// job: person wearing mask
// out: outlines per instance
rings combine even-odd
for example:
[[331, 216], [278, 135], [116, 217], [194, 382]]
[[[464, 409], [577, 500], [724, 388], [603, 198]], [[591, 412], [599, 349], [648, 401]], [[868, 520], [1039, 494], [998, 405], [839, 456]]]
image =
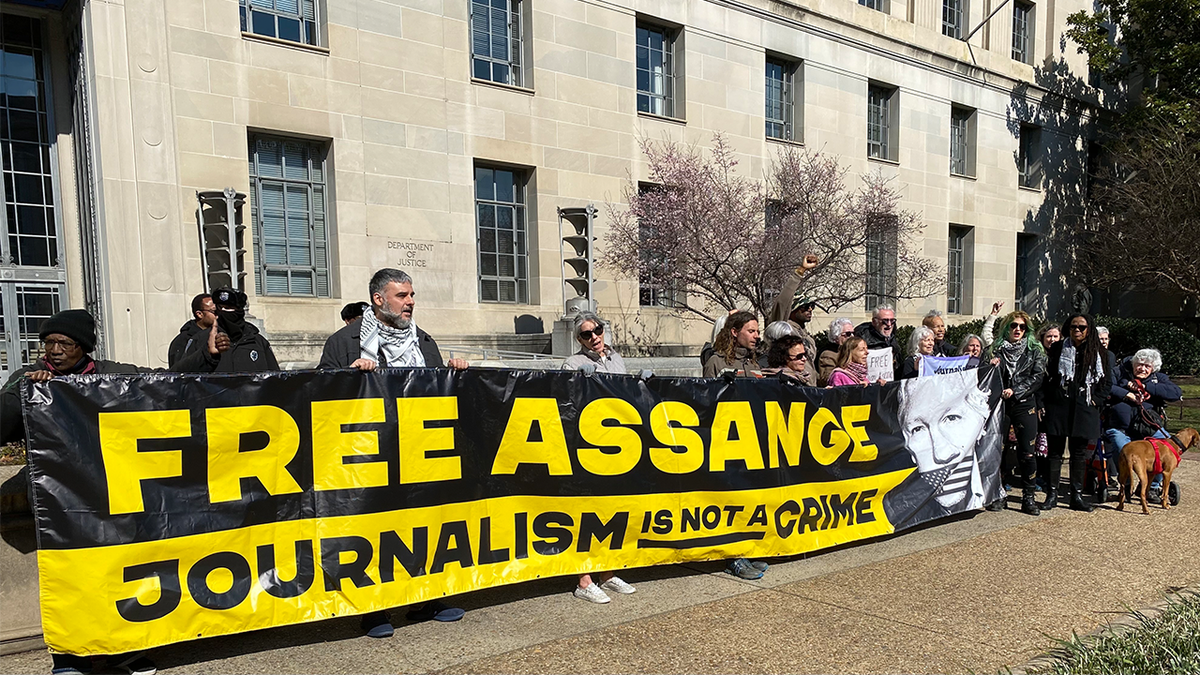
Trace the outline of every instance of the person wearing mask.
[[212, 297], [216, 310], [216, 321], [208, 330], [214, 337], [218, 332], [228, 336], [230, 347], [223, 351], [208, 349], [194, 349], [179, 361], [175, 368], [180, 372], [203, 373], [263, 372], [278, 371], [279, 366], [268, 341], [253, 324], [246, 321], [247, 297], [242, 291], [226, 287], [213, 290]]
[[935, 332], [927, 326], [922, 325], [914, 329], [908, 344], [909, 355], [904, 361], [901, 372], [900, 379], [908, 379], [920, 376], [920, 364], [922, 357], [935, 355]]
[[[1001, 394], [1006, 420], [1002, 428], [1013, 427], [1016, 437], [1016, 458], [1006, 451], [1002, 459], [1001, 476], [1007, 476], [1019, 470], [1022, 481], [1022, 512], [1034, 516], [1041, 515], [1036, 500], [1036, 441], [1038, 424], [1036, 394], [1043, 384], [1046, 372], [1046, 354], [1029, 329], [1030, 318], [1025, 312], [1017, 311], [1007, 315], [1001, 325], [1002, 337], [995, 340], [987, 349], [985, 358], [998, 367], [1004, 389]], [[990, 511], [1004, 510], [1006, 503], [1002, 498], [985, 506]]]
[[202, 293], [193, 298], [191, 304], [193, 318], [182, 325], [179, 334], [173, 339], [168, 348], [168, 367], [172, 368], [186, 355], [194, 348], [201, 346], [207, 342], [207, 334], [216, 320], [215, 306], [210, 294]]
[[764, 371], [764, 375], [782, 375], [790, 378], [805, 386], [814, 386], [809, 369], [805, 367], [809, 357], [806, 345], [800, 336], [786, 335], [773, 342], [767, 356], [768, 369]]
[[983, 339], [979, 336], [974, 334], [968, 334], [963, 339], [959, 347], [960, 355], [965, 355], [969, 357], [967, 368], [977, 368], [980, 364], [984, 347]]
[[893, 365], [893, 379], [899, 375], [901, 361], [900, 346], [896, 342], [895, 332], [897, 323], [896, 322], [894, 308], [889, 305], [881, 305], [873, 311], [871, 321], [863, 323], [856, 327], [855, 334], [866, 342], [868, 350], [888, 348], [892, 349]]
[[[811, 322], [816, 304], [815, 299], [800, 290], [803, 276], [816, 267], [819, 261], [816, 255], [805, 255], [799, 266], [788, 276], [774, 300], [767, 318], [769, 324], [779, 321], [787, 321], [805, 342], [807, 350], [811, 353], [816, 353], [816, 342], [807, 330], [807, 325]], [[810, 372], [811, 380], [816, 381], [817, 375], [815, 364], [810, 361], [805, 365]]]
[[[370, 310], [333, 334], [326, 341], [318, 369], [354, 369], [368, 373], [382, 367], [449, 367], [456, 370], [466, 369], [469, 364], [463, 359], [451, 359], [445, 365], [436, 343], [429, 334], [417, 327], [413, 317], [416, 302], [412, 279], [404, 270], [384, 268], [377, 271], [369, 281]], [[407, 618], [414, 621], [433, 620], [447, 622], [460, 620], [466, 613], [460, 608], [450, 607], [438, 601], [431, 601], [408, 612]], [[360, 621], [361, 628], [372, 638], [389, 638], [395, 633], [388, 612], [381, 610], [364, 614]]]
[[945, 357], [959, 356], [958, 350], [945, 339], [947, 330], [944, 318], [941, 312], [935, 309], [930, 311], [922, 320], [922, 325], [932, 330], [934, 334], [934, 338], [933, 355]]
[[837, 366], [838, 350], [846, 340], [854, 337], [854, 322], [844, 317], [840, 317], [829, 322], [829, 331], [825, 334], [833, 348], [821, 352], [820, 361], [817, 365], [817, 387], [823, 387], [829, 385], [829, 377]]
[[1061, 329], [1069, 337], [1054, 344], [1048, 354], [1047, 377], [1043, 394], [1048, 452], [1048, 475], [1047, 498], [1041, 509], [1055, 508], [1064, 452], [1069, 446], [1070, 460], [1070, 508], [1090, 513], [1094, 507], [1085, 501], [1082, 494], [1086, 466], [1088, 442], [1101, 436], [1101, 409], [1111, 393], [1112, 385], [1111, 371], [1106, 367], [1107, 353], [1096, 334], [1094, 321], [1090, 315], [1077, 313], [1071, 315]]
[[868, 384], [867, 377], [867, 363], [868, 351], [867, 342], [860, 337], [854, 336], [845, 340], [839, 348], [838, 356], [835, 362], [835, 367], [830, 376], [827, 387], [852, 386], [864, 386]]
[[759, 368], [755, 353], [759, 337], [758, 320], [752, 312], [738, 311], [728, 315], [723, 331], [718, 335], [714, 344], [714, 353], [705, 364], [703, 370], [703, 377], [716, 377], [726, 370], [737, 371], [739, 375], [750, 375]]
[[[598, 316], [590, 312], [581, 312], [574, 319], [574, 334], [580, 347], [579, 351], [565, 360], [561, 369], [571, 371], [579, 371], [589, 374], [597, 373], [626, 374], [625, 364], [619, 354], [604, 343], [604, 325]], [[636, 592], [636, 588], [619, 578], [611, 571], [578, 575], [577, 587], [573, 591], [574, 597], [598, 604], [610, 603], [611, 599], [605, 590], [620, 594], [632, 594]]]
[[[34, 363], [14, 372], [0, 391], [0, 445], [24, 440], [26, 436], [21, 408], [20, 385], [24, 379], [40, 382], [71, 375], [152, 372], [156, 370], [107, 360], [94, 360], [91, 355], [97, 343], [94, 318], [89, 312], [79, 309], [63, 310], [43, 321], [39, 327], [39, 336], [43, 346], [43, 356]], [[142, 651], [106, 656], [107, 663], [134, 675], [154, 675], [157, 667]], [[74, 675], [92, 671], [92, 659], [88, 656], [52, 652], [52, 673], [59, 675]]]

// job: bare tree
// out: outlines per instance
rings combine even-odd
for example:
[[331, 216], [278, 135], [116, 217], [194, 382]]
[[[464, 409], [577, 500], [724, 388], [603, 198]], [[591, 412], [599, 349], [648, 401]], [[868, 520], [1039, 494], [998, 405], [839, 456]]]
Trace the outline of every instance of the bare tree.
[[712, 307], [727, 309], [750, 307], [765, 317], [779, 287], [805, 254], [817, 254], [820, 264], [801, 280], [800, 292], [815, 297], [820, 307], [830, 311], [863, 299], [868, 293], [868, 252], [877, 282], [872, 290], [882, 302], [930, 296], [945, 286], [945, 274], [934, 261], [917, 255], [914, 243], [924, 230], [919, 215], [899, 209], [899, 193], [879, 174], [864, 176], [857, 190], [847, 186], [847, 172], [833, 156], [789, 147], [783, 149], [762, 182], [735, 172], [737, 162], [724, 138], [717, 133], [707, 157], [693, 146], [643, 140], [640, 146], [649, 163], [651, 187], [642, 190], [631, 180], [624, 189], [628, 208], [610, 206], [609, 235], [599, 260], [602, 265], [664, 291], [674, 309], [708, 318]]
[[1134, 284], [1150, 289], [1200, 296], [1200, 139], [1177, 126], [1154, 122], [1126, 135], [1114, 147], [1109, 167], [1098, 171], [1091, 186], [1087, 216], [1074, 226], [1076, 271], [1093, 286], [1106, 287]]

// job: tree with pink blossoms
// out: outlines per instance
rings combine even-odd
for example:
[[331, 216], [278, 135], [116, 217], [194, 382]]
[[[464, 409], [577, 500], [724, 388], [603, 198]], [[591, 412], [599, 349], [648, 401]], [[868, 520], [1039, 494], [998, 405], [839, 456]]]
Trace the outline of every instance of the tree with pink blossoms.
[[801, 282], [800, 293], [813, 297], [826, 312], [865, 301], [869, 291], [878, 303], [929, 297], [945, 287], [945, 272], [937, 263], [916, 253], [916, 243], [924, 228], [919, 215], [899, 208], [900, 196], [890, 180], [876, 173], [865, 175], [855, 189], [847, 185], [848, 171], [832, 155], [786, 146], [769, 166], [762, 181], [737, 173], [734, 152], [719, 133], [707, 155], [694, 146], [643, 140], [640, 146], [648, 161], [651, 187], [641, 188], [631, 180], [624, 189], [627, 208], [610, 205], [609, 231], [599, 263], [641, 283], [644, 304], [657, 304], [710, 319], [716, 309], [751, 308], [762, 317], [768, 314], [777, 290], [806, 254], [815, 254], [820, 262]]

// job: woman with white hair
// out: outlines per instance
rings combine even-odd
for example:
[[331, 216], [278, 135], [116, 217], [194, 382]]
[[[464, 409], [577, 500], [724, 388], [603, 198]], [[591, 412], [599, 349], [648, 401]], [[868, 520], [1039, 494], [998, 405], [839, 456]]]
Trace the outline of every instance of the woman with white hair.
[[827, 386], [833, 370], [837, 367], [836, 363], [839, 349], [847, 339], [854, 336], [854, 323], [849, 318], [839, 317], [830, 322], [827, 332], [828, 341], [834, 348], [820, 352], [817, 384], [821, 387]]
[[1167, 402], [1179, 401], [1182, 397], [1182, 389], [1160, 371], [1162, 364], [1161, 354], [1155, 349], [1142, 349], [1121, 364], [1114, 375], [1114, 382], [1109, 399], [1109, 406], [1104, 419], [1104, 439], [1110, 453], [1115, 456], [1127, 443], [1149, 437], [1158, 438], [1168, 438], [1169, 434], [1162, 428], [1146, 433], [1154, 426], [1147, 420], [1156, 420]]
[[975, 368], [979, 366], [985, 346], [983, 340], [980, 336], [973, 334], [967, 334], [960, 343], [959, 348], [960, 355], [964, 355], [969, 357], [968, 368]]
[[785, 336], [793, 336], [800, 337], [795, 328], [787, 321], [774, 321], [766, 326], [762, 334], [762, 339], [758, 345], [759, 361], [759, 365], [765, 368], [771, 367], [768, 362], [768, 356], [772, 346], [776, 341]]
[[923, 325], [915, 328], [910, 338], [908, 347], [909, 355], [904, 361], [901, 372], [900, 379], [916, 378], [920, 372], [920, 362], [922, 357], [934, 355], [935, 342], [936, 338], [934, 330]]

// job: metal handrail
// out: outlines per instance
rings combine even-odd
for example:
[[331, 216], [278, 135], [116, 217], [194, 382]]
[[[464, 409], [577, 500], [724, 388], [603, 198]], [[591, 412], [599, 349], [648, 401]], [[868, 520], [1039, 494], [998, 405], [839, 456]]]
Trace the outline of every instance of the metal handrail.
[[439, 345], [440, 349], [448, 354], [450, 358], [457, 358], [461, 355], [480, 355], [483, 360], [495, 359], [506, 360], [561, 361], [566, 357], [536, 353], [524, 352], [466, 345]]

